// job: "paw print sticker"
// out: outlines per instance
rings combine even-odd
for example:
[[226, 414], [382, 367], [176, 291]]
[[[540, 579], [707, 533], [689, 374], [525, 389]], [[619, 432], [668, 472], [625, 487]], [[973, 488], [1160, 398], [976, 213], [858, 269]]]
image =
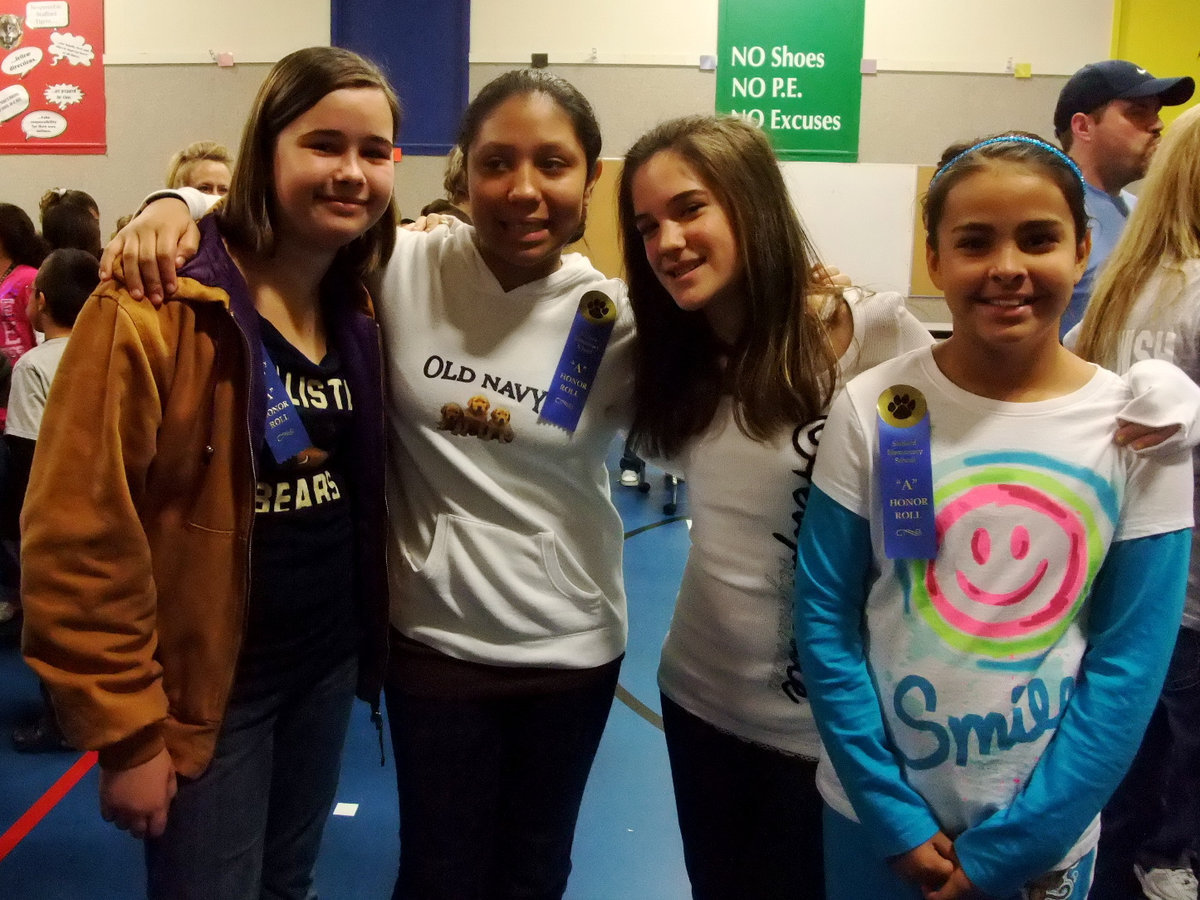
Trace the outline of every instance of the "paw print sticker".
[[598, 291], [590, 291], [584, 294], [580, 302], [579, 313], [591, 324], [610, 324], [616, 321], [617, 315], [617, 307], [605, 293]]
[[888, 404], [888, 411], [892, 413], [894, 417], [899, 420], [904, 420], [909, 418], [915, 410], [916, 406], [915, 402], [906, 392], [895, 396]]
[[927, 411], [925, 398], [919, 390], [911, 386], [901, 384], [890, 387], [881, 393], [877, 403], [878, 414], [887, 425], [897, 428], [910, 428], [923, 420]]

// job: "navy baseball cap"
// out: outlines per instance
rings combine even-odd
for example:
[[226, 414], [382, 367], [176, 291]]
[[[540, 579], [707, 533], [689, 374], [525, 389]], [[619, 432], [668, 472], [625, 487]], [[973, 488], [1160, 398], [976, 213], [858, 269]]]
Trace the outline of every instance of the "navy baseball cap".
[[1072, 75], [1061, 91], [1054, 114], [1055, 133], [1061, 133], [1069, 129], [1071, 119], [1076, 112], [1089, 113], [1114, 99], [1134, 99], [1157, 96], [1165, 107], [1183, 104], [1192, 97], [1195, 87], [1194, 79], [1189, 76], [1170, 78], [1157, 78], [1135, 64], [1124, 60], [1105, 60], [1084, 66]]

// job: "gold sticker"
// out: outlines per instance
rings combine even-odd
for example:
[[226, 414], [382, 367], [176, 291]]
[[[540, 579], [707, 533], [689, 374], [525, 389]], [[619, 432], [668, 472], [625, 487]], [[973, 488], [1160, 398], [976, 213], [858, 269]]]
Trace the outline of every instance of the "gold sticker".
[[927, 412], [926, 400], [920, 390], [908, 385], [901, 384], [891, 386], [882, 392], [877, 403], [878, 412], [883, 422], [890, 426], [898, 428], [906, 428], [914, 426], [926, 416]]
[[600, 291], [587, 291], [580, 300], [579, 311], [583, 318], [592, 324], [614, 324], [617, 318], [617, 305], [606, 295]]

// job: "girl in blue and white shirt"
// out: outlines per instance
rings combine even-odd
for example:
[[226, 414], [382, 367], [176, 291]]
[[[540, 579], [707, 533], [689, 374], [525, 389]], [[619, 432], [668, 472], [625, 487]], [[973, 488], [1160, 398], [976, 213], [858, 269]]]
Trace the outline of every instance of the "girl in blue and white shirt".
[[[955, 333], [943, 343], [907, 354], [853, 380], [831, 410], [822, 443], [839, 451], [819, 455], [800, 540], [797, 585], [797, 644], [824, 748], [817, 783], [826, 802], [825, 841], [829, 898], [915, 898], [1087, 896], [1100, 810], [1130, 763], [1161, 685], [1178, 624], [1187, 571], [1192, 483], [1186, 452], [1149, 462], [1112, 442], [1111, 421], [1131, 394], [1122, 380], [1070, 354], [1058, 342], [1058, 321], [1086, 264], [1089, 246], [1080, 174], [1060, 151], [1028, 135], [1005, 135], [946, 151], [925, 202], [928, 268], [951, 309]], [[933, 543], [916, 549], [892, 546], [895, 531], [923, 531]], [[919, 419], [928, 425], [928, 437], [913, 442]]]

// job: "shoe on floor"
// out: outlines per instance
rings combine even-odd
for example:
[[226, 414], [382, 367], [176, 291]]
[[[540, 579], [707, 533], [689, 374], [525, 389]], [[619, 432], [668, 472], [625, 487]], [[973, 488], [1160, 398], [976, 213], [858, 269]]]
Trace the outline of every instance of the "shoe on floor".
[[23, 753], [37, 753], [73, 750], [52, 716], [43, 714], [30, 724], [14, 728], [11, 736], [14, 749]]
[[1161, 867], [1145, 868], [1135, 864], [1134, 871], [1147, 900], [1197, 900], [1198, 892], [1198, 881], [1191, 868], [1183, 867], [1173, 868]]
[[619, 481], [622, 486], [633, 487], [639, 486], [641, 482], [641, 477], [638, 471], [631, 469], [626, 469], [621, 472]]

